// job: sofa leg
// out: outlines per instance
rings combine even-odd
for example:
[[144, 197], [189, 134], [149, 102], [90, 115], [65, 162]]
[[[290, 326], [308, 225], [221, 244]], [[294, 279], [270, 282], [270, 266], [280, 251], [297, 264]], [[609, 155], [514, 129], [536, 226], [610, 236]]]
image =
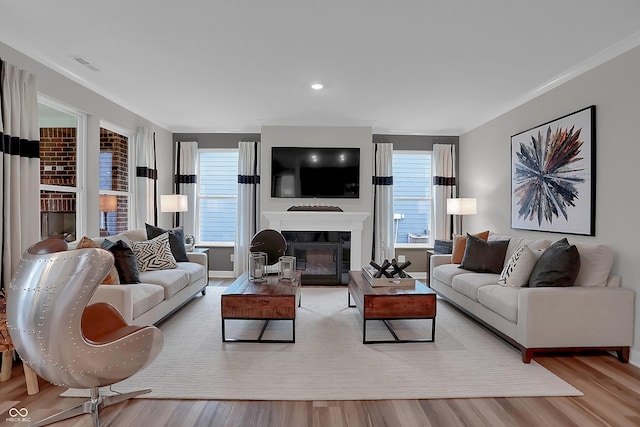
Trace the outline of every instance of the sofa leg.
[[523, 363], [529, 364], [531, 362], [533, 355], [533, 350], [525, 348], [524, 347], [521, 351], [521, 354]]
[[622, 363], [627, 363], [629, 362], [630, 352], [630, 347], [628, 346], [624, 346], [626, 347], [623, 347], [619, 350], [617, 350], [617, 354], [619, 361], [624, 362]]

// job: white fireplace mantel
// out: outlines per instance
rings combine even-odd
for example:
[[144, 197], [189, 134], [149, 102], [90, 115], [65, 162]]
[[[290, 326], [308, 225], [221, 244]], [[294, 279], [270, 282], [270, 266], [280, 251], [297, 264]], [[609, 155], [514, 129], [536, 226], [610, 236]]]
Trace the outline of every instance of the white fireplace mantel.
[[266, 211], [262, 213], [268, 222], [268, 228], [280, 231], [349, 231], [351, 234], [351, 247], [350, 270], [360, 270], [362, 267], [362, 238], [363, 222], [371, 215], [367, 212], [344, 212], [322, 211]]

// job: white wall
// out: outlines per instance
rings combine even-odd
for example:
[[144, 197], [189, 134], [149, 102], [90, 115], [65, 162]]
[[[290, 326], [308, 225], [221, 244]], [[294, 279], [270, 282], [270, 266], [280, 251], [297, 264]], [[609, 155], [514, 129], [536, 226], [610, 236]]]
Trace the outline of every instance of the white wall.
[[[61, 103], [82, 111], [88, 115], [87, 124], [87, 141], [86, 160], [87, 182], [86, 186], [87, 202], [87, 228], [86, 233], [91, 236], [97, 236], [99, 232], [99, 221], [98, 192], [99, 188], [98, 175], [92, 171], [98, 171], [99, 159], [99, 136], [100, 120], [105, 121], [135, 134], [138, 126], [144, 126], [156, 133], [157, 155], [159, 183], [159, 194], [172, 193], [172, 160], [173, 146], [171, 133], [94, 92], [8, 46], [0, 42], [0, 58], [29, 72], [37, 75], [37, 86], [38, 92]], [[161, 214], [159, 226], [171, 227], [171, 213]]]
[[[286, 211], [290, 206], [313, 203], [324, 204], [338, 206], [345, 212], [372, 212], [372, 202], [373, 147], [371, 127], [341, 127], [319, 126], [263, 126], [261, 130], [261, 211]], [[302, 199], [292, 198], [280, 199], [271, 197], [271, 150], [272, 146], [342, 147], [355, 147], [360, 148], [361, 161], [360, 166], [360, 197], [356, 199]], [[362, 265], [368, 264], [371, 255], [372, 235], [372, 222], [370, 216], [364, 224], [362, 247]], [[263, 216], [261, 223], [263, 229], [267, 222]]]
[[[622, 286], [640, 292], [640, 246], [637, 241], [640, 234], [636, 227], [640, 206], [638, 185], [640, 181], [640, 146], [638, 125], [640, 116], [640, 48], [636, 48], [586, 73], [460, 137], [460, 186], [462, 195], [478, 198], [478, 215], [464, 217], [464, 229], [471, 232], [486, 229], [520, 236], [541, 237], [556, 240], [564, 236], [558, 234], [510, 230], [510, 136], [591, 105], [596, 105], [596, 237], [568, 236], [570, 241], [598, 241], [612, 246], [617, 254], [613, 269], [622, 279]], [[635, 335], [631, 358], [634, 363], [640, 365], [640, 311], [636, 302]]]

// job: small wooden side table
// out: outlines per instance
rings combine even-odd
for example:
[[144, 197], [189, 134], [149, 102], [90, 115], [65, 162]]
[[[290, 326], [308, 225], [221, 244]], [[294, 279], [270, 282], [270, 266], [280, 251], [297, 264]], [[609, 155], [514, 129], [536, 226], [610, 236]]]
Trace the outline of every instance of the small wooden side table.
[[[3, 382], [10, 379], [12, 372], [13, 357], [14, 347], [11, 338], [8, 333], [6, 314], [6, 301], [4, 298], [0, 298], [0, 352], [2, 353], [2, 357], [0, 373], [0, 381]], [[38, 379], [34, 371], [27, 365], [23, 363], [23, 367], [28, 395], [38, 394], [39, 390]]]

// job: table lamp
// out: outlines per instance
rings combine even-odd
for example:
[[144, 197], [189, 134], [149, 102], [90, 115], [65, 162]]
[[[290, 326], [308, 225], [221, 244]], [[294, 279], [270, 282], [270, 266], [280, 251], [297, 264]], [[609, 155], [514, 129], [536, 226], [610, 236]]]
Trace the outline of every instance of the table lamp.
[[104, 229], [109, 236], [107, 220], [108, 213], [117, 211], [117, 195], [105, 195], [103, 194], [99, 196], [99, 210], [103, 213]]
[[167, 195], [161, 195], [160, 206], [161, 212], [170, 212], [175, 213], [173, 220], [174, 229], [179, 222], [179, 212], [184, 212], [188, 211], [188, 202], [187, 195], [175, 194], [171, 194]]
[[[451, 198], [447, 200], [447, 214], [457, 216], [458, 221], [454, 222], [454, 234], [460, 234], [462, 231], [462, 215], [472, 215], [477, 213], [477, 198]], [[459, 221], [460, 233], [456, 233], [456, 229], [458, 224]]]

